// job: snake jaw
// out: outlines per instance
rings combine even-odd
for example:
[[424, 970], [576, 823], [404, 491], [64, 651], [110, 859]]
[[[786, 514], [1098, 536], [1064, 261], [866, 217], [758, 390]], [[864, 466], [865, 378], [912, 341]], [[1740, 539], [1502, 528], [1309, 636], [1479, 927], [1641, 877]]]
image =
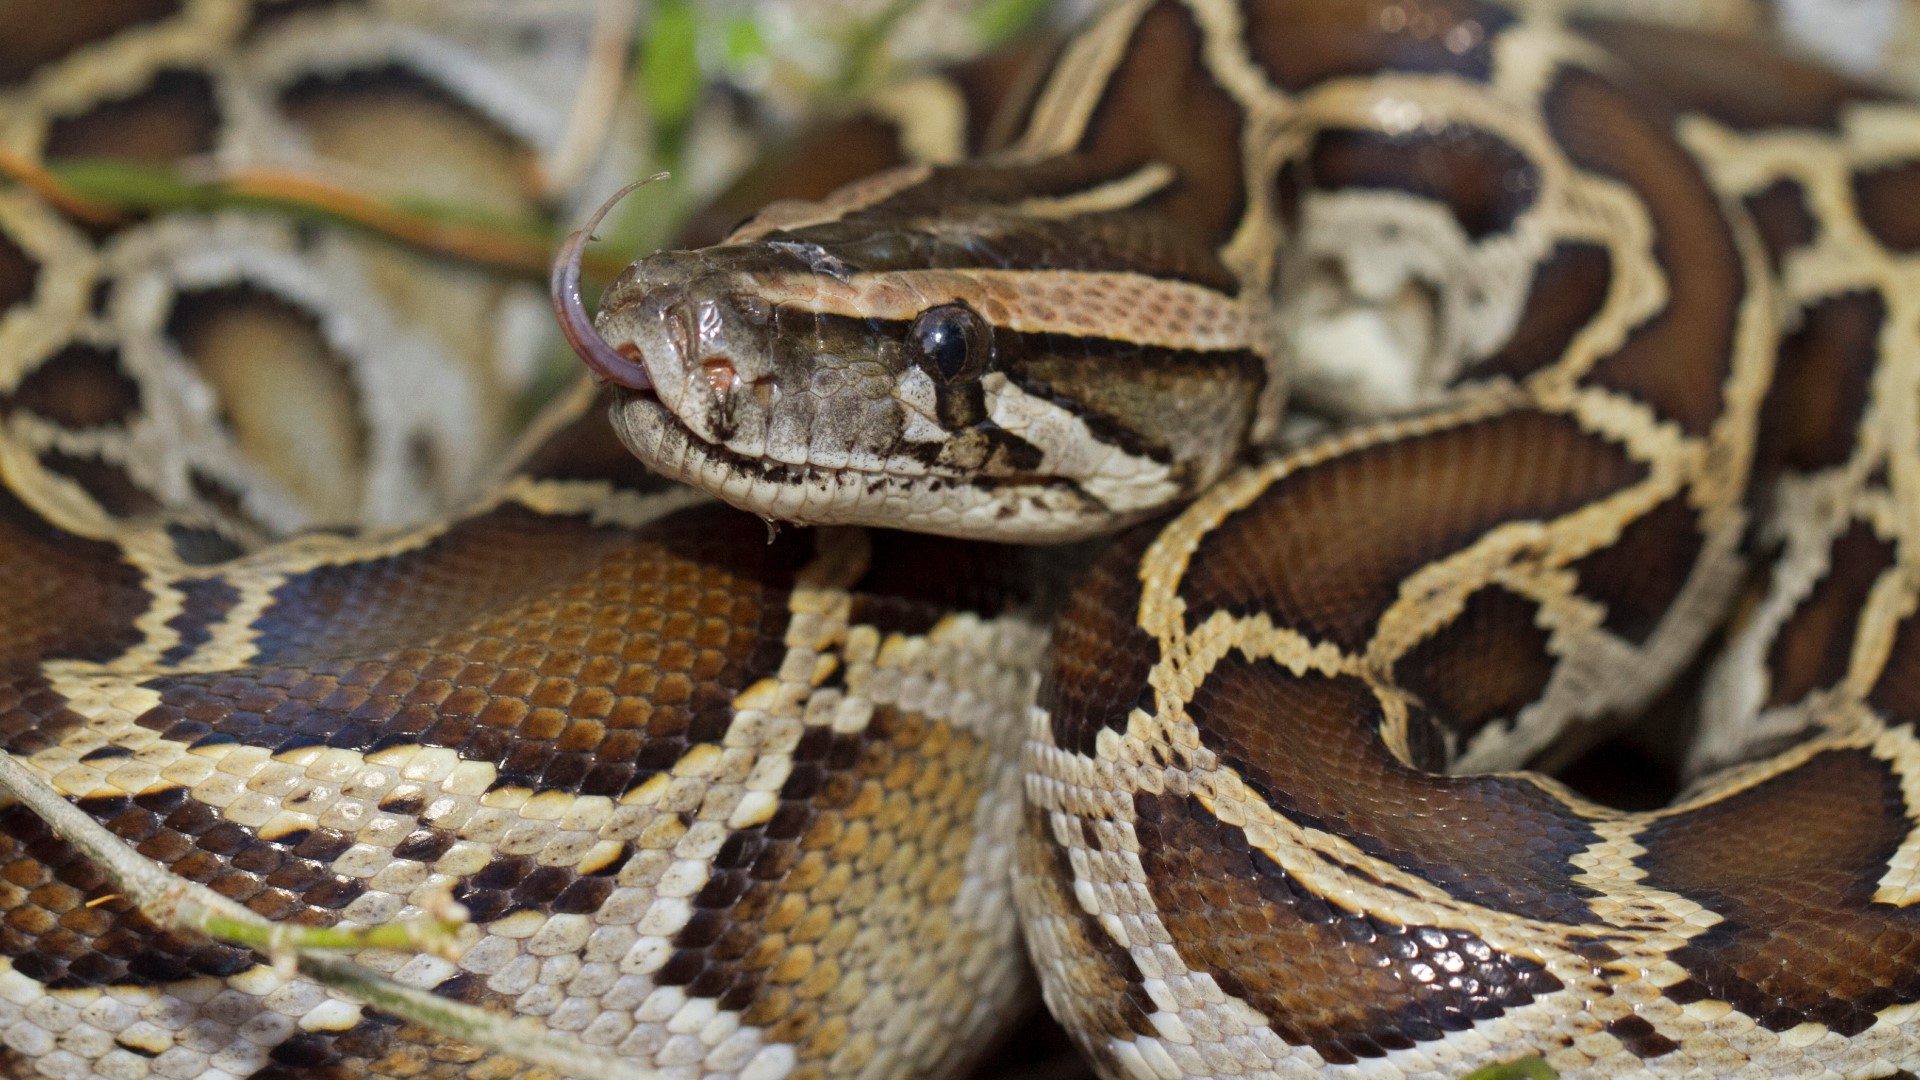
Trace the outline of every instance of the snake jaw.
[[550, 274], [550, 298], [558, 325], [575, 354], [601, 379], [635, 391], [652, 392], [655, 385], [639, 346], [629, 341], [612, 347], [599, 334], [585, 308], [581, 287], [581, 267], [586, 245], [593, 239], [592, 233], [612, 207], [637, 188], [666, 174], [659, 174], [646, 180], [637, 181], [622, 188], [601, 205], [582, 228], [571, 233], [556, 255]]

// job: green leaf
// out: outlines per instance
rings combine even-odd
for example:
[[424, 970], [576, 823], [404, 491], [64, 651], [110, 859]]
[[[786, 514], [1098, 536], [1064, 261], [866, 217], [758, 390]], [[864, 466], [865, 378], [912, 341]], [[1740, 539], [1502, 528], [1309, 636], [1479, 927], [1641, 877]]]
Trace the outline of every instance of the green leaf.
[[1008, 41], [1029, 27], [1051, 4], [1052, 0], [983, 0], [972, 13], [971, 20], [983, 43], [989, 47]]
[[655, 117], [662, 126], [676, 126], [690, 116], [699, 96], [704, 78], [698, 55], [698, 23], [696, 10], [690, 0], [664, 0], [656, 6], [640, 55], [640, 78], [641, 90]]
[[731, 67], [740, 67], [760, 59], [768, 54], [768, 46], [757, 21], [752, 16], [737, 16], [728, 21], [723, 32], [726, 62]]
[[1486, 1066], [1467, 1074], [1462, 1080], [1558, 1080], [1558, 1073], [1541, 1058], [1536, 1056], [1509, 1062]]

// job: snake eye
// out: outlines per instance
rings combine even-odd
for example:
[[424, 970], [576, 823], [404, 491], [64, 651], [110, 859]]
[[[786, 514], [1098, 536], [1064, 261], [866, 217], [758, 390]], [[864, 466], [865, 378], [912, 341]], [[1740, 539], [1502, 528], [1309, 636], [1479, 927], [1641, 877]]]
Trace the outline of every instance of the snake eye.
[[991, 334], [985, 320], [965, 304], [953, 303], [928, 309], [917, 317], [908, 334], [907, 343], [916, 361], [943, 383], [948, 385], [979, 378], [989, 368], [993, 352]]

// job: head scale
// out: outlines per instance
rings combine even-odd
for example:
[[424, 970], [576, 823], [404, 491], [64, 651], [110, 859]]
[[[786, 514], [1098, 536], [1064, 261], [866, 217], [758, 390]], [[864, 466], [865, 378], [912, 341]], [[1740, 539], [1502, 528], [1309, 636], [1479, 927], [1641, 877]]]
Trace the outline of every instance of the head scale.
[[[553, 275], [555, 312], [574, 349], [615, 392], [612, 420], [628, 447], [653, 469], [771, 519], [813, 524], [869, 524], [992, 539], [1061, 542], [1111, 530], [1173, 505], [1215, 478], [1245, 444], [1268, 379], [1238, 302], [1220, 280], [1193, 281], [1136, 270], [1127, 257], [1128, 232], [1111, 225], [1091, 237], [1069, 221], [1039, 220], [967, 194], [965, 168], [946, 170], [880, 204], [781, 230], [750, 223], [726, 243], [699, 251], [659, 253], [630, 265], [603, 294], [599, 315], [589, 322], [578, 292], [578, 264], [591, 223], [562, 249]], [[1168, 238], [1145, 235], [1141, 241], [1163, 256]]]

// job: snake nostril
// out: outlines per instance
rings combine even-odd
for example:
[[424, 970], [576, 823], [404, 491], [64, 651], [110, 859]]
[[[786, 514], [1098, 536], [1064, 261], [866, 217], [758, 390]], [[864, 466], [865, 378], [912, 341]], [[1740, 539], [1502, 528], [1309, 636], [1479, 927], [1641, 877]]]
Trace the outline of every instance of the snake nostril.
[[724, 402], [736, 387], [739, 381], [736, 369], [730, 360], [723, 357], [715, 357], [703, 361], [701, 365], [703, 375], [717, 397]]
[[643, 363], [643, 353], [636, 343], [628, 341], [616, 346], [614, 350], [617, 354], [635, 363]]

